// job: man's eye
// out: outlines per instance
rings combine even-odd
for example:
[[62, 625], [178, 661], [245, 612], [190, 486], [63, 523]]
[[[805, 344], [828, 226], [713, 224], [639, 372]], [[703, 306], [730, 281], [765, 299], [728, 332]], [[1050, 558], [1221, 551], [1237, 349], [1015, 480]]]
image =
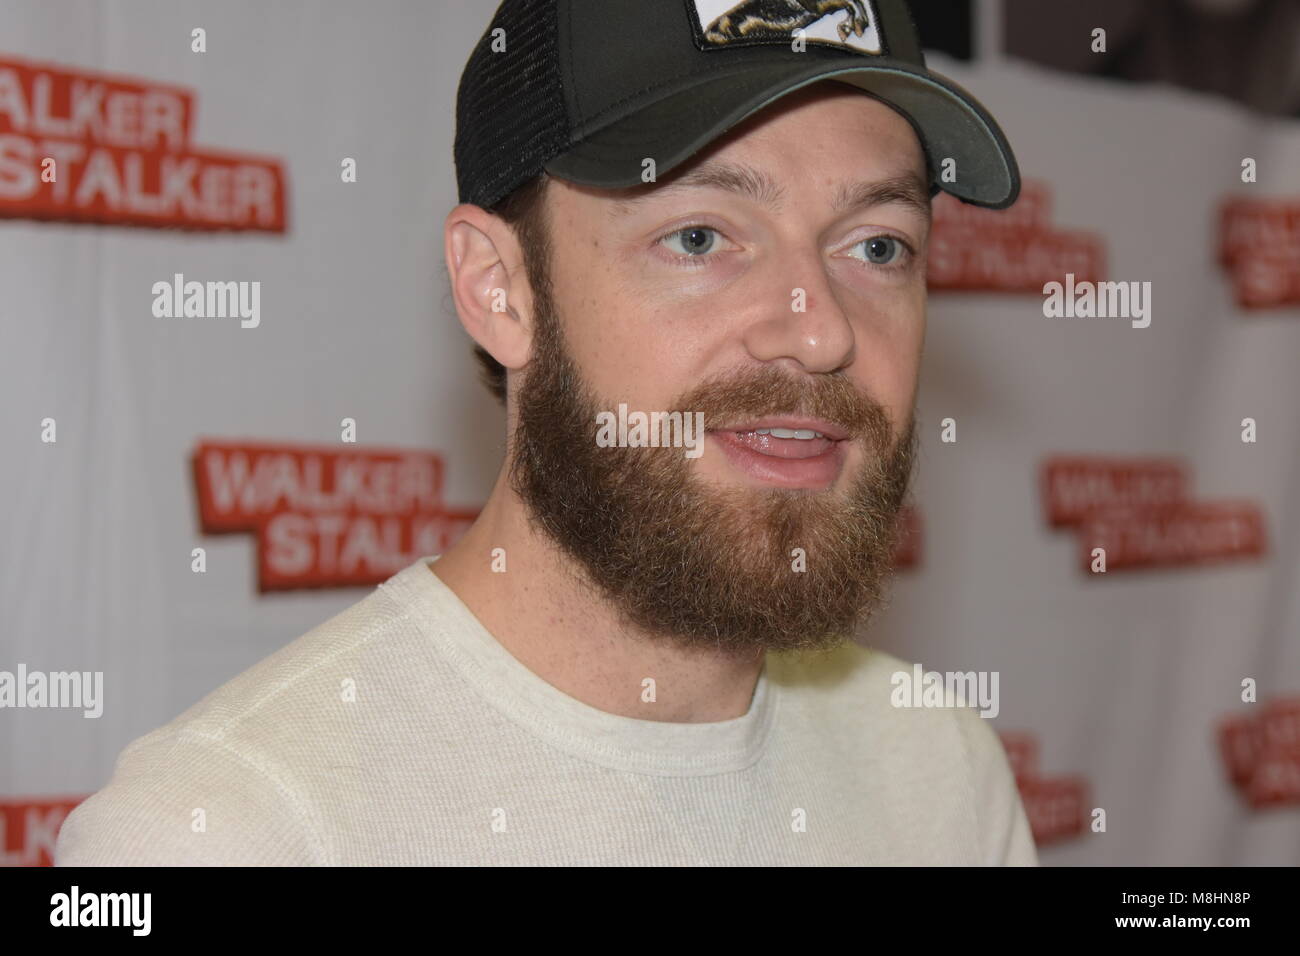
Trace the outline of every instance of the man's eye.
[[870, 238], [856, 244], [854, 248], [862, 248], [864, 252], [864, 260], [870, 264], [880, 266], [894, 265], [909, 251], [902, 241], [893, 237], [881, 235]]
[[707, 254], [714, 246], [718, 235], [717, 231], [708, 227], [700, 226], [691, 226], [675, 232], [665, 237], [661, 241], [667, 244], [674, 251], [680, 251], [683, 255], [692, 256], [701, 256]]

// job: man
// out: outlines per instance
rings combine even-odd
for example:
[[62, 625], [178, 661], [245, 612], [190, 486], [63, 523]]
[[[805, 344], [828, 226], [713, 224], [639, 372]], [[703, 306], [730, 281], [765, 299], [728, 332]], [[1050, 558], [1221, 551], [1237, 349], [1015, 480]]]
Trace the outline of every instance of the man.
[[970, 97], [924, 70], [907, 10], [896, 0], [832, 3], [505, 2], [471, 58], [460, 87], [456, 155], [462, 203], [445, 220], [446, 257], [456, 309], [507, 412], [507, 460], [478, 520], [454, 548], [406, 568], [357, 605], [296, 641], [123, 752], [112, 782], [66, 820], [56, 862], [248, 864], [1035, 864], [1035, 850], [1006, 760], [989, 726], [966, 707], [894, 708], [891, 676], [908, 665], [850, 640], [883, 596], [916, 443], [912, 417], [925, 318], [925, 254], [933, 184], [982, 205], [1007, 206], [1019, 190], [1015, 160], [995, 124]]

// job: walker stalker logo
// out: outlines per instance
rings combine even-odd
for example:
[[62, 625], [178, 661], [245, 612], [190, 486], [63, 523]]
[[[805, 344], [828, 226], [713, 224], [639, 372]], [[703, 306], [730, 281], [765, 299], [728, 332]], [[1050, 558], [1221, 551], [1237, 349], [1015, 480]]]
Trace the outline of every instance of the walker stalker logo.
[[53, 866], [55, 845], [58, 832], [68, 813], [86, 798], [82, 797], [11, 800], [0, 801], [0, 865], [13, 867], [20, 866]]
[[1300, 199], [1247, 199], [1229, 196], [1220, 205], [1219, 260], [1232, 279], [1237, 304], [1244, 309], [1263, 309], [1300, 304]]
[[1073, 529], [1077, 535], [1081, 565], [1085, 573], [1142, 568], [1167, 567], [1264, 557], [1268, 549], [1263, 514], [1255, 503], [1244, 501], [1198, 502], [1190, 499], [1190, 478], [1182, 462], [1172, 459], [1121, 459], [1078, 457], [1053, 457], [1042, 464], [1041, 487], [1048, 526]]
[[859, 53], [878, 55], [882, 53], [882, 44], [871, 0], [686, 0], [695, 15], [692, 19], [696, 45], [704, 50], [760, 44], [778, 44], [789, 49], [799, 35], [808, 43], [827, 43], [841, 49], [847, 47]]
[[899, 513], [900, 533], [894, 553], [893, 566], [895, 571], [917, 568], [921, 562], [923, 535], [923, 530], [920, 512], [913, 506], [904, 506]]
[[1300, 806], [1300, 696], [1278, 699], [1258, 705], [1258, 715], [1227, 717], [1219, 725], [1219, 745], [1230, 779], [1252, 808], [1261, 808], [1284, 805]]
[[448, 509], [442, 503], [444, 468], [439, 455], [409, 451], [341, 450], [287, 445], [202, 442], [193, 454], [201, 528], [206, 533], [254, 532], [258, 542], [259, 590], [266, 591], [313, 587], [374, 586], [424, 555], [443, 553], [470, 526], [478, 511]]
[[981, 291], [1042, 296], [1047, 282], [1063, 282], [1066, 274], [1074, 275], [1076, 283], [1101, 281], [1105, 272], [1105, 245], [1101, 236], [1088, 232], [1055, 230], [1050, 221], [1050, 191], [1046, 182], [1024, 181], [1019, 199], [1005, 210], [994, 210], [968, 205], [942, 192], [932, 200], [933, 220], [928, 256], [927, 286], [934, 291]]
[[195, 148], [189, 144], [195, 104], [189, 91], [165, 85], [0, 57], [0, 216], [7, 217], [210, 230], [248, 230], [283, 233], [286, 227], [285, 177], [280, 161]]
[[1089, 793], [1086, 779], [1079, 775], [1045, 778], [1038, 776], [1038, 742], [1034, 735], [1021, 732], [999, 732], [1025, 809], [1035, 843], [1040, 846], [1080, 836], [1087, 832]]
[[1107, 508], [1161, 508], [1187, 501], [1189, 482], [1183, 462], [1172, 459], [1113, 459], [1082, 457], [1055, 457], [1044, 464], [1044, 497], [1049, 525], [1054, 528], [1077, 527], [1096, 511]]
[[1262, 512], [1251, 502], [1189, 502], [1167, 508], [1148, 511], [1140, 509], [1105, 509], [1088, 517], [1079, 532], [1080, 558], [1084, 569], [1090, 571], [1094, 549], [1105, 549], [1107, 570], [1201, 564], [1263, 557], [1267, 548]]

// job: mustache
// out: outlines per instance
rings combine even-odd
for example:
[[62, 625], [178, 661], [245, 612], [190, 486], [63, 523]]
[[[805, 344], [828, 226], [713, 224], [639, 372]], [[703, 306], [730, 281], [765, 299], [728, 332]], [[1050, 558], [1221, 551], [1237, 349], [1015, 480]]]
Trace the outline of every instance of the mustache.
[[891, 443], [892, 429], [885, 409], [845, 378], [834, 374], [821, 374], [796, 377], [771, 365], [738, 373], [720, 373], [697, 385], [672, 404], [676, 411], [704, 413], [705, 428], [746, 418], [780, 415], [796, 415], [819, 419], [843, 429], [851, 439], [865, 437], [882, 449]]

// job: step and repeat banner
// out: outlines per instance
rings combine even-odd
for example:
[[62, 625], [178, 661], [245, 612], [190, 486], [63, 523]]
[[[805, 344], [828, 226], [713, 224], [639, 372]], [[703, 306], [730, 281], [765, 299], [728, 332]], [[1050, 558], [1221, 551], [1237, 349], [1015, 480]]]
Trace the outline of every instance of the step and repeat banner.
[[[441, 224], [456, 200], [451, 146], [458, 74], [496, 6], [491, 0], [414, 3], [8, 1], [0, 6], [0, 827], [0, 865], [46, 865], [68, 810], [106, 783], [119, 751], [418, 558], [444, 550], [475, 518], [502, 462], [504, 414], [482, 386], [446, 286]], [[996, 213], [938, 198], [930, 257], [930, 318], [918, 408], [923, 443], [891, 607], [860, 638], [931, 671], [991, 674], [996, 705], [984, 709], [1006, 745], [1045, 865], [1298, 864], [1300, 860], [1300, 59], [1296, 4], [1271, 2], [1104, 3], [1061, 17], [1056, 4], [939, 2], [914, 4], [932, 66], [973, 91], [999, 120], [1019, 157], [1026, 188], [1015, 207]]]

